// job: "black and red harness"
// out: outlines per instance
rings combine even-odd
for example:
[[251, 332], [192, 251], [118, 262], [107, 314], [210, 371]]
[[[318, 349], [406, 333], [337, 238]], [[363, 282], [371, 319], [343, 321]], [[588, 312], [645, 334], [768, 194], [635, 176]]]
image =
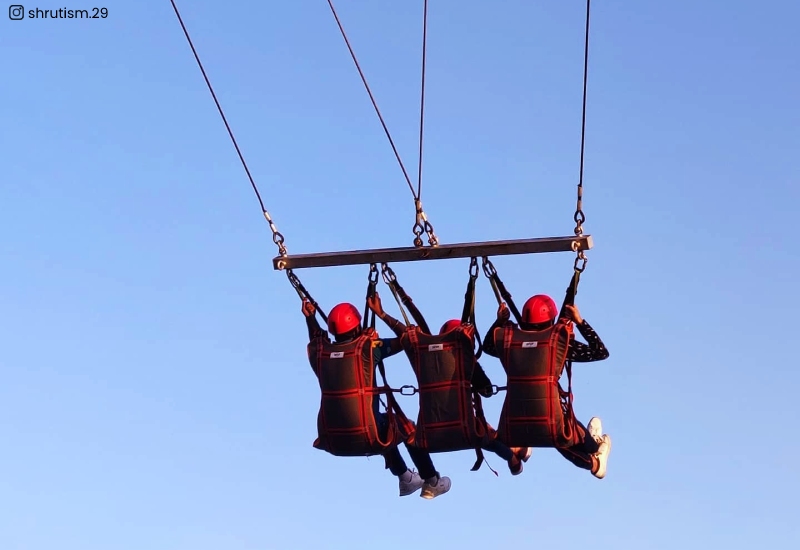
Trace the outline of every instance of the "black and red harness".
[[[496, 328], [490, 336], [494, 339], [495, 348], [500, 350], [500, 361], [507, 375], [507, 386], [497, 389], [505, 389], [506, 393], [497, 430], [497, 438], [510, 447], [568, 447], [579, 442], [575, 415], [573, 409], [572, 378], [572, 365], [568, 358], [569, 347], [574, 337], [573, 323], [564, 315], [564, 306], [573, 305], [581, 271], [576, 267], [556, 324], [541, 331], [525, 331], [510, 322], [501, 327]], [[483, 268], [493, 287], [498, 303], [506, 302], [517, 320], [521, 323], [521, 316], [510, 295], [490, 261], [484, 257]], [[560, 378], [565, 368], [569, 385], [565, 391], [561, 385]]]
[[[374, 348], [380, 341], [374, 327], [375, 323], [374, 314], [368, 322], [369, 315], [365, 312], [363, 329], [359, 336], [346, 343], [332, 343], [322, 336], [308, 344], [308, 357], [319, 382], [321, 399], [317, 422], [318, 436], [312, 446], [336, 456], [370, 456], [379, 455], [402, 442], [413, 442], [414, 426], [403, 412], [393, 394], [404, 390], [391, 388], [387, 383], [382, 359], [376, 362], [383, 383], [381, 387], [375, 384], [375, 367]], [[381, 394], [386, 394], [388, 404], [386, 408], [388, 427], [386, 438], [381, 438], [374, 400]], [[367, 296], [374, 294], [377, 281], [377, 268], [372, 266]]]
[[[391, 268], [383, 264], [383, 275], [401, 309], [407, 327], [401, 337], [401, 342], [416, 377], [419, 396], [419, 411], [417, 419], [414, 445], [431, 453], [440, 453], [472, 449], [476, 450], [477, 460], [472, 469], [478, 470], [484, 460], [482, 447], [491, 441], [496, 434], [486, 423], [480, 396], [473, 388], [471, 382], [476, 363], [481, 351], [475, 352], [475, 339], [480, 340], [475, 328], [475, 283], [478, 275], [477, 258], [472, 258], [470, 266], [470, 278], [467, 288], [461, 326], [443, 335], [432, 335], [424, 318], [408, 295], [399, 284]], [[404, 305], [408, 308], [417, 325], [410, 324], [403, 309]]]

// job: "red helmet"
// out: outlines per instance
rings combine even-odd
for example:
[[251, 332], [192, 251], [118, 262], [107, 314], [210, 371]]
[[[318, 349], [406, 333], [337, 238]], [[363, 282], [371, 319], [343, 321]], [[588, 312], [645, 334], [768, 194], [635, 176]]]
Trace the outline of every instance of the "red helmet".
[[535, 295], [528, 299], [523, 307], [522, 314], [522, 322], [528, 324], [540, 324], [554, 321], [558, 314], [558, 310], [554, 301], [548, 295]]
[[360, 325], [361, 319], [361, 315], [358, 309], [353, 305], [349, 303], [340, 303], [332, 308], [328, 316], [328, 330], [336, 336], [339, 336], [348, 333]]
[[455, 329], [462, 324], [460, 320], [456, 319], [452, 319], [444, 323], [440, 329], [439, 335], [442, 335]]

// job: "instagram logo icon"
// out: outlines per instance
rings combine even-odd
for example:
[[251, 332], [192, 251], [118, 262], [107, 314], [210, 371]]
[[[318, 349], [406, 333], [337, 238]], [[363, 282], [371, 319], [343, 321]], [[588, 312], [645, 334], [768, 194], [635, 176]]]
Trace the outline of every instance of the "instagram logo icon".
[[9, 19], [14, 20], [23, 20], [25, 11], [24, 6], [20, 5], [9, 5]]

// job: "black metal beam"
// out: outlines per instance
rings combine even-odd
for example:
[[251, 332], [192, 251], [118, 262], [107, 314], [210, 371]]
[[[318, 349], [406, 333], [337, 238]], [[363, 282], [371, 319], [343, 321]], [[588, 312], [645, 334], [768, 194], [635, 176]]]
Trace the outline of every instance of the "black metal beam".
[[273, 257], [273, 266], [276, 270], [327, 267], [353, 265], [368, 265], [374, 263], [394, 263], [416, 261], [515, 255], [538, 253], [569, 252], [575, 250], [572, 243], [576, 243], [581, 250], [592, 249], [593, 243], [591, 235], [584, 235], [579, 237], [575, 236], [464, 243], [432, 247], [410, 247], [304, 254]]

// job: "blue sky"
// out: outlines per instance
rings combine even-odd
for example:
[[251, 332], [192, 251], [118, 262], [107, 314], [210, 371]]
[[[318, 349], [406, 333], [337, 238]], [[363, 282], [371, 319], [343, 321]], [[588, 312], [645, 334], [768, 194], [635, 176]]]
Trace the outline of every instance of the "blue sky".
[[[469, 471], [474, 454], [435, 455], [438, 469], [453, 480], [452, 492], [433, 501], [397, 497], [397, 483], [378, 459], [338, 459], [312, 448], [319, 394], [305, 355], [305, 332], [299, 301], [283, 275], [270, 267], [276, 251], [251, 189], [168, 1], [107, 2], [108, 19], [2, 21], [0, 32], [0, 142], [4, 171], [0, 192], [0, 547], [6, 550], [226, 550], [487, 547], [519, 545], [629, 549], [790, 548], [796, 538], [798, 381], [792, 320], [800, 303], [795, 283], [800, 262], [793, 244], [800, 179], [800, 76], [797, 2], [597, 2], [593, 5], [585, 183], [586, 229], [595, 239], [577, 303], [611, 350], [608, 361], [575, 368], [576, 413], [584, 420], [598, 414], [614, 442], [607, 479], [598, 481], [551, 450], [536, 450], [522, 476], [512, 478], [500, 459], [487, 457], [499, 474]], [[196, 2], [178, 4], [266, 202], [292, 253], [411, 245], [412, 198], [324, 0]], [[443, 243], [570, 234], [578, 174], [584, 2], [450, 1], [430, 5], [423, 203]], [[338, 1], [337, 8], [406, 164], [416, 174], [421, 2]], [[394, 265], [401, 281], [435, 326], [460, 312], [468, 260]], [[561, 296], [571, 274], [572, 254], [501, 257], [493, 262], [518, 302], [539, 291]], [[364, 299], [366, 266], [297, 271], [322, 306]], [[486, 330], [497, 307], [485, 278], [480, 279], [478, 327]], [[393, 385], [412, 382], [412, 371], [402, 355], [387, 364]], [[483, 366], [496, 383], [505, 380], [498, 362], [486, 359]], [[500, 414], [501, 396], [486, 402], [490, 422]], [[25, 9], [93, 6], [40, 4]]]

